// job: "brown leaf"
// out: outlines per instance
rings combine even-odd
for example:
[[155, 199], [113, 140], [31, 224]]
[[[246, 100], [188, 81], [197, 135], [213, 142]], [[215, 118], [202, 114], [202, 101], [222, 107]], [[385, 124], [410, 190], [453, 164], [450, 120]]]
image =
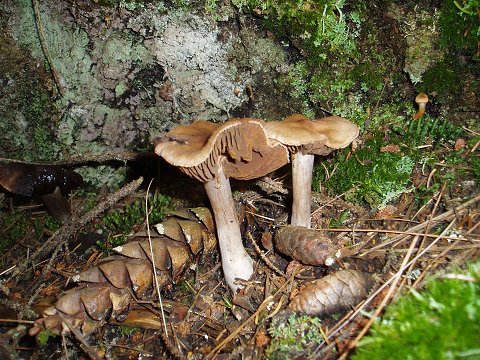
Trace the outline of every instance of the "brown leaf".
[[154, 329], [159, 329], [163, 328], [162, 320], [158, 315], [147, 310], [137, 309], [139, 310], [134, 310], [130, 311], [125, 319], [120, 323], [122, 324], [132, 326], [141, 326], [145, 328]]
[[261, 242], [263, 247], [267, 250], [271, 250], [273, 247], [273, 237], [271, 233], [269, 232], [264, 232], [261, 237]]
[[461, 138], [458, 138], [455, 142], [454, 147], [455, 151], [458, 151], [464, 148], [466, 144], [466, 143], [465, 139]]
[[299, 226], [288, 225], [277, 230], [274, 239], [276, 249], [296, 260], [304, 264], [317, 266], [320, 265], [330, 265], [335, 262], [337, 250], [328, 237], [323, 236], [317, 231]]
[[385, 153], [398, 153], [400, 152], [400, 148], [399, 145], [393, 144], [389, 144], [380, 148], [380, 152]]
[[291, 301], [288, 307], [293, 311], [311, 316], [325, 316], [354, 306], [361, 300], [366, 297], [373, 283], [370, 275], [356, 270], [341, 270], [309, 283], [303, 288], [299, 292]]
[[255, 338], [255, 343], [257, 347], [263, 347], [269, 344], [269, 343], [271, 339], [270, 337], [265, 330], [262, 330], [258, 332], [256, 337]]

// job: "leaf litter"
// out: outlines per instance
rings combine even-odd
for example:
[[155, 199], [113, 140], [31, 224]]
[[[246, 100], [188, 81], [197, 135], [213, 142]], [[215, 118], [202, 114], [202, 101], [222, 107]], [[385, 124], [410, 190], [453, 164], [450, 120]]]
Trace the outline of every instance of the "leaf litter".
[[[455, 187], [439, 189], [424, 207], [425, 216], [421, 218], [413, 203], [413, 194], [404, 194], [398, 203], [382, 216], [374, 216], [341, 200], [322, 195], [321, 205], [314, 212], [316, 228], [310, 236], [300, 235], [302, 231], [284, 225], [286, 195], [279, 192], [268, 194], [251, 184], [249, 200], [238, 203], [244, 237], [251, 256], [256, 254], [257, 266], [255, 277], [244, 284], [244, 289], [233, 298], [223, 282], [213, 235], [213, 222], [191, 210], [179, 208], [166, 218], [161, 226], [153, 227], [152, 243], [157, 268], [164, 276], [160, 282], [167, 318], [168, 336], [163, 329], [158, 303], [152, 293], [151, 256], [146, 242], [145, 229], [129, 236], [129, 242], [117, 250], [120, 255], [106, 256], [96, 252], [92, 265], [86, 266], [82, 258], [71, 252], [47, 258], [43, 253], [29, 261], [35, 261], [36, 272], [17, 273], [2, 285], [5, 298], [1, 301], [9, 317], [37, 319], [41, 313], [58, 312], [60, 316], [42, 318], [52, 322], [51, 328], [67, 328], [74, 333], [66, 343], [70, 351], [85, 352], [92, 358], [99, 356], [163, 356], [167, 358], [212, 358], [219, 355], [259, 357], [274, 353], [270, 324], [284, 318], [292, 310], [301, 314], [320, 315], [323, 340], [316, 342], [317, 358], [338, 358], [330, 351], [335, 346], [339, 354], [347, 354], [356, 343], [351, 340], [368, 327], [368, 313], [379, 313], [388, 302], [406, 287], [420, 288], [425, 277], [452, 264], [461, 264], [478, 256], [479, 227], [478, 194], [465, 194]], [[330, 268], [307, 260], [316, 251], [332, 257], [340, 251], [341, 255]], [[62, 344], [51, 337], [47, 347], [38, 348], [30, 342], [30, 353], [46, 354], [56, 349], [62, 352]], [[354, 214], [336, 228], [330, 228], [328, 219], [346, 212]], [[30, 289], [23, 288], [19, 278], [42, 279], [42, 286]], [[123, 336], [118, 329], [128, 325], [144, 336]], [[264, 247], [259, 239], [270, 233], [272, 246]], [[293, 233], [283, 244], [277, 244], [281, 233]], [[59, 294], [53, 302], [42, 300], [52, 294]], [[300, 349], [290, 355], [297, 357], [306, 354]], [[135, 280], [134, 269], [138, 265], [137, 275], [144, 279]], [[1, 268], [7, 268], [8, 262], [4, 257]], [[26, 310], [37, 310], [37, 316]], [[81, 280], [79, 286], [72, 280]]]

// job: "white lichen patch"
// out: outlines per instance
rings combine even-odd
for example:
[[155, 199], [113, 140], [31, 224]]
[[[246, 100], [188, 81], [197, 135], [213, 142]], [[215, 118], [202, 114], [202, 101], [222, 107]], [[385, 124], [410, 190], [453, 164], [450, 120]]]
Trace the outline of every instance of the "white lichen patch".
[[155, 54], [157, 60], [164, 68], [168, 79], [172, 82], [174, 89], [173, 93], [174, 103], [180, 113], [189, 117], [198, 119], [224, 116], [247, 99], [245, 89], [246, 79], [235, 79], [235, 69], [233, 64], [228, 61], [228, 55], [232, 47], [231, 42], [227, 39], [219, 42], [219, 30], [197, 16], [191, 15], [184, 15], [179, 17], [163, 17], [164, 28], [156, 37], [145, 41], [145, 45]]
[[156, 229], [159, 234], [160, 235], [164, 235], [165, 233], [165, 229], [163, 224], [159, 223], [159, 224], [154, 225], [155, 230]]

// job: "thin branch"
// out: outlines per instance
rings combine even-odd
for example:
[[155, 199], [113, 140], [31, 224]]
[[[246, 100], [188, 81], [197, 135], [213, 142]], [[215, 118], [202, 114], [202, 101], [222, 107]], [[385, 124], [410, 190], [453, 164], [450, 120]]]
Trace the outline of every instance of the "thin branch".
[[[332, 332], [328, 334], [328, 339], [332, 338], [336, 334], [343, 328], [358, 314], [364, 309], [367, 304], [368, 304], [379, 294], [391, 283], [396, 279], [396, 275], [391, 277], [363, 302], [357, 306], [356, 310], [344, 321], [338, 326], [334, 329], [332, 329]], [[453, 226], [455, 220], [452, 220], [437, 238], [434, 240], [416, 256], [411, 260], [405, 264], [404, 268], [408, 267], [415, 262], [434, 246], [439, 240], [443, 238], [445, 233]]]
[[276, 297], [279, 294], [292, 282], [296, 274], [295, 271], [290, 277], [274, 294], [269, 296], [260, 304], [255, 312], [240, 325], [233, 331], [223, 340], [208, 354], [207, 353], [206, 359], [213, 359], [216, 355], [221, 349], [238, 335], [244, 328], [247, 325], [252, 321], [257, 318], [261, 311], [263, 311]]
[[15, 159], [7, 158], [0, 157], [0, 162], [11, 163], [25, 164], [38, 165], [54, 165], [63, 166], [82, 165], [90, 163], [101, 163], [113, 161], [123, 162], [134, 161], [144, 158], [154, 157], [156, 155], [152, 152], [124, 152], [120, 153], [91, 154], [89, 154], [82, 156], [69, 158], [62, 160], [50, 162], [32, 162]]
[[247, 232], [247, 236], [253, 245], [255, 249], [258, 254], [270, 269], [271, 269], [279, 275], [284, 278], [286, 277], [285, 273], [283, 272], [269, 260], [264, 252], [259, 248], [250, 232]]
[[85, 351], [90, 358], [90, 359], [97, 360], [102, 360], [101, 358], [95, 351], [88, 343], [84, 338], [80, 332], [63, 316], [61, 312], [58, 312], [57, 316], [58, 315], [62, 321], [62, 323], [66, 325], [68, 328], [82, 345], [83, 345]]
[[[394, 276], [392, 283], [385, 296], [382, 300], [380, 304], [375, 311], [368, 321], [362, 329], [357, 335], [355, 339], [349, 344], [347, 349], [339, 358], [339, 360], [343, 360], [346, 359], [350, 351], [355, 348], [359, 341], [367, 332], [376, 320], [387, 304], [392, 296], [394, 292], [397, 288], [397, 285], [401, 279], [403, 273], [407, 268], [407, 263], [410, 258], [412, 254], [419, 237], [415, 236], [401, 264], [400, 268]], [[411, 267], [414, 263], [412, 261]]]
[[35, 16], [35, 21], [36, 25], [40, 43], [46, 60], [49, 66], [57, 89], [62, 97], [66, 94], [61, 84], [60, 78], [55, 68], [52, 60], [49, 53], [48, 46], [42, 24], [41, 20], [39, 7], [38, 0], [32, 0], [32, 4]]
[[149, 217], [148, 196], [149, 192], [153, 179], [149, 183], [146, 193], [145, 198], [146, 222], [147, 234], [148, 238], [150, 255], [152, 264], [155, 283], [155, 287], [158, 295], [163, 324], [164, 326], [165, 336], [168, 340], [168, 332], [163, 305], [163, 303], [160, 291], [155, 262], [155, 256], [154, 256], [152, 243], [150, 230]]
[[[460, 205], [454, 209], [445, 212], [431, 219], [429, 223], [433, 224], [444, 221], [455, 215], [455, 211], [459, 213], [480, 200], [480, 194], [477, 194], [476, 196]], [[369, 253], [392, 244], [404, 238], [405, 236], [404, 234], [400, 234], [370, 249], [361, 255], [363, 256]], [[422, 230], [427, 226], [426, 222], [417, 225], [412, 227], [408, 229], [408, 233], [416, 233]]]
[[139, 176], [139, 178], [131, 182], [115, 192], [110, 194], [93, 209], [83, 215], [79, 218], [73, 218], [67, 223], [62, 226], [50, 236], [40, 248], [23, 263], [18, 265], [8, 280], [8, 282], [14, 280], [20, 275], [24, 274], [29, 264], [38, 260], [57, 247], [60, 247], [67, 242], [70, 237], [88, 223], [115, 204], [120, 200], [135, 191], [143, 183], [143, 178]]

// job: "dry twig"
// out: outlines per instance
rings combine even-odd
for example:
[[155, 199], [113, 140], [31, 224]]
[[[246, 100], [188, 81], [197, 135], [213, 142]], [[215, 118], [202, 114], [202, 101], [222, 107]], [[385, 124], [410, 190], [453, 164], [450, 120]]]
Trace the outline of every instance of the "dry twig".
[[45, 58], [49, 66], [57, 89], [62, 97], [64, 96], [65, 92], [61, 84], [60, 78], [56, 70], [52, 60], [49, 53], [48, 46], [42, 24], [41, 20], [39, 7], [38, 0], [32, 0], [32, 4], [35, 16], [35, 20], [40, 42]]
[[[135, 191], [143, 183], [143, 178], [140, 177], [113, 193], [108, 195], [105, 199], [98, 203], [96, 207], [80, 217], [73, 217], [70, 221], [66, 223], [51, 235], [49, 239], [26, 260], [21, 264], [18, 265], [15, 270], [9, 278], [8, 282], [13, 281], [16, 283], [17, 278], [21, 275], [24, 274], [29, 264], [37, 261], [56, 248], [55, 253], [67, 242], [69, 238], [79, 230], [86, 224], [115, 204], [120, 200]], [[43, 273], [44, 275], [51, 265], [51, 261]], [[35, 289], [36, 285], [32, 288]]]

